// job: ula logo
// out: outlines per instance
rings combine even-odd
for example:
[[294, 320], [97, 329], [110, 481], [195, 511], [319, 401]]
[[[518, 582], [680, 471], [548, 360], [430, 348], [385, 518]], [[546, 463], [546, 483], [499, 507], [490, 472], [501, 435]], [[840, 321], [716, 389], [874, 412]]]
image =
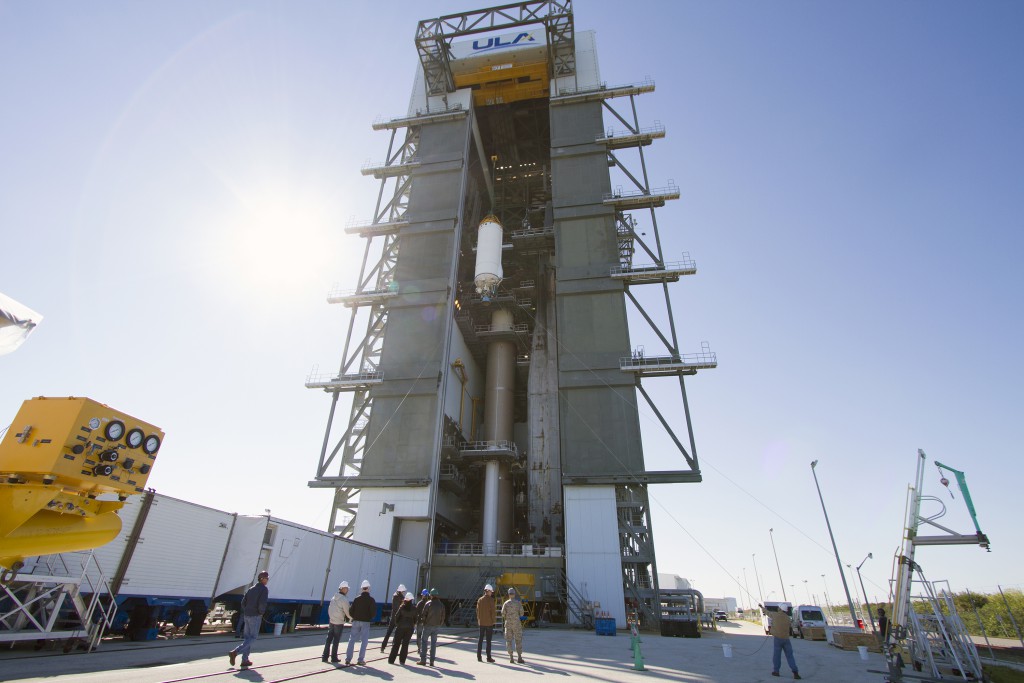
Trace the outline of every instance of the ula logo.
[[480, 40], [473, 40], [473, 49], [477, 51], [493, 50], [516, 45], [522, 42], [535, 42], [535, 38], [526, 31], [517, 35], [510, 41], [506, 42], [500, 37], [489, 38], [482, 45]]

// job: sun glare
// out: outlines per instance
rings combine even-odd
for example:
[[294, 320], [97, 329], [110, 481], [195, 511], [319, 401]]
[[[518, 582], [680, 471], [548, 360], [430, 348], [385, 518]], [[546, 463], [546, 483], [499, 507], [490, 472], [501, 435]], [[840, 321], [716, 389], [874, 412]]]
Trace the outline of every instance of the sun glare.
[[206, 267], [202, 269], [205, 281], [213, 280], [229, 298], [253, 299], [263, 305], [269, 302], [282, 303], [297, 296], [308, 297], [311, 291], [324, 290], [347, 268], [350, 255], [343, 248], [342, 229], [334, 208], [321, 198], [284, 191], [264, 191], [240, 196], [206, 227]]

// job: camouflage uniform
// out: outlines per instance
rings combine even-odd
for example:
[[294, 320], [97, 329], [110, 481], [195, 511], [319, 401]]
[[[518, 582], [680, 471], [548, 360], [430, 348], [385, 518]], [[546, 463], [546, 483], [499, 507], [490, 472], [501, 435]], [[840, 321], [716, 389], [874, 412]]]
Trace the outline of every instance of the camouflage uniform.
[[524, 615], [523, 603], [518, 599], [512, 596], [503, 605], [501, 611], [504, 629], [504, 635], [507, 649], [511, 662], [513, 658], [513, 639], [515, 644], [515, 650], [519, 657], [519, 661], [522, 662], [522, 650], [523, 624], [520, 618]]

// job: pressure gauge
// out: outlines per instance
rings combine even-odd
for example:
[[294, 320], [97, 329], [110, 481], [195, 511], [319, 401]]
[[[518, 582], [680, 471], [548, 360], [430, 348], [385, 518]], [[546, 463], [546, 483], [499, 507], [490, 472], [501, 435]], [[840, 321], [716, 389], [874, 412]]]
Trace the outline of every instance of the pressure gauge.
[[90, 419], [88, 424], [90, 429], [94, 430], [99, 428], [101, 423], [99, 419], [95, 417]]
[[126, 437], [126, 443], [130, 448], [135, 449], [141, 446], [145, 437], [144, 432], [138, 428], [134, 428], [129, 430]]
[[111, 441], [117, 441], [125, 434], [125, 427], [124, 423], [118, 420], [112, 420], [106, 425], [105, 434], [106, 438]]
[[161, 443], [160, 439], [155, 435], [150, 435], [145, 440], [143, 446], [143, 451], [149, 455], [155, 454], [160, 447]]

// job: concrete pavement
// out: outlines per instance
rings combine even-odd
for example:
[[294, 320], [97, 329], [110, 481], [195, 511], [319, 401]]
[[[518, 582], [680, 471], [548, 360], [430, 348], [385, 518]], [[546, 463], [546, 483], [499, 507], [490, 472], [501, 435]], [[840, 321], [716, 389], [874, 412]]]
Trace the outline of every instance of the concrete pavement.
[[[208, 683], [247, 681], [257, 683], [302, 679], [308, 683], [318, 683], [351, 676], [399, 682], [449, 678], [488, 681], [535, 681], [544, 676], [624, 683], [659, 681], [687, 683], [753, 683], [791, 679], [783, 657], [782, 678], [770, 677], [772, 644], [759, 625], [724, 621], [717, 632], [711, 632], [698, 639], [666, 638], [651, 634], [642, 635], [641, 649], [646, 671], [635, 671], [628, 634], [600, 637], [591, 632], [557, 629], [527, 629], [524, 640], [524, 665], [509, 663], [503, 640], [496, 633], [493, 655], [497, 663], [476, 662], [476, 629], [447, 629], [438, 642], [436, 669], [414, 665], [412, 656], [405, 667], [389, 664], [378, 648], [384, 629], [374, 629], [367, 653], [367, 667], [339, 668], [319, 661], [326, 631], [302, 632], [278, 637], [264, 636], [257, 641], [251, 658], [257, 666], [247, 671], [229, 668], [226, 652], [239, 641], [227, 636], [207, 636], [149, 643], [110, 644], [91, 654], [44, 655], [14, 651], [0, 652], [0, 679], [24, 682], [154, 683], [195, 679]], [[881, 654], [870, 653], [866, 662], [855, 652], [845, 652], [819, 641], [793, 640], [795, 656], [803, 678], [830, 683], [882, 683], [883, 675], [868, 673], [868, 669], [885, 670]], [[732, 658], [723, 656], [724, 644], [731, 645]]]

